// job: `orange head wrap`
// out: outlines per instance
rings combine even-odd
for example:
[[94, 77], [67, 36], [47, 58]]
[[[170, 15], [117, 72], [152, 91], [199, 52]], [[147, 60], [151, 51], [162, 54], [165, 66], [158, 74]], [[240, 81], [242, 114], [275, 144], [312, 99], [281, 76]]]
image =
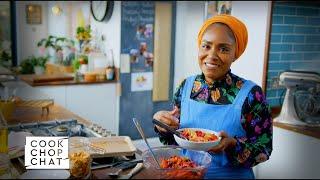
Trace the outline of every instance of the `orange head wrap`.
[[200, 30], [198, 34], [198, 47], [200, 46], [204, 33], [208, 27], [212, 24], [217, 23], [222, 23], [227, 25], [232, 31], [234, 35], [236, 43], [236, 48], [235, 55], [236, 59], [238, 59], [244, 51], [247, 45], [248, 37], [248, 35], [246, 27], [241, 21], [233, 16], [225, 14], [220, 14], [222, 15], [217, 15], [210, 18], [205, 21]]

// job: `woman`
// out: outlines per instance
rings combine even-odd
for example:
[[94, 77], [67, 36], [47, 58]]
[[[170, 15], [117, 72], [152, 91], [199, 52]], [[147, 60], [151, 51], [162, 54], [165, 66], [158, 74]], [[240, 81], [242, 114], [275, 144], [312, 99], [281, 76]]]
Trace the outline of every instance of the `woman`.
[[[211, 165], [206, 175], [206, 178], [254, 178], [252, 167], [268, 159], [272, 151], [272, 120], [267, 102], [261, 88], [250, 80], [246, 80], [231, 73], [230, 67], [233, 62], [239, 58], [246, 48], [247, 42], [247, 30], [245, 26], [241, 21], [234, 17], [229, 15], [217, 15], [207, 20], [202, 26], [198, 35], [198, 48], [199, 46], [198, 61], [202, 74], [189, 77], [182, 82], [175, 93], [174, 100], [174, 109], [171, 111], [160, 111], [155, 114], [154, 118], [176, 129], [190, 127], [210, 129], [219, 132], [222, 139], [218, 146], [212, 147], [209, 151], [214, 157]], [[165, 144], [176, 144], [172, 135], [156, 125], [155, 130], [159, 135], [161, 141]]]

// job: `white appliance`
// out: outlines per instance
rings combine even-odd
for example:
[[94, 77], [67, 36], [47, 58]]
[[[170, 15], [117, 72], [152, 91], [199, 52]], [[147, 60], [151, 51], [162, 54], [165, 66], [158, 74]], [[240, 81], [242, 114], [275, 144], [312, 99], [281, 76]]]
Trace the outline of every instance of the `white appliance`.
[[279, 84], [285, 86], [287, 89], [283, 103], [281, 111], [279, 116], [274, 119], [275, 122], [279, 122], [297, 125], [316, 126], [320, 126], [320, 76], [317, 72], [295, 71], [287, 71], [280, 74]]

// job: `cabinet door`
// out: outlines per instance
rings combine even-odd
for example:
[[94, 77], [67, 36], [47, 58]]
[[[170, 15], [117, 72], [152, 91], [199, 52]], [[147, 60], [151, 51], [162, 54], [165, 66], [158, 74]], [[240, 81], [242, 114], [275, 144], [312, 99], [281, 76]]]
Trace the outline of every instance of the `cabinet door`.
[[90, 85], [82, 85], [66, 86], [66, 108], [76, 114], [94, 123], [98, 124], [104, 128], [110, 130], [114, 133], [118, 134], [118, 121], [116, 116], [118, 109], [118, 98], [116, 95], [116, 84], [94, 84]]
[[273, 151], [269, 160], [256, 166], [256, 170], [255, 174], [257, 179], [298, 179], [316, 179], [320, 177], [320, 173], [319, 169], [320, 163], [320, 158], [319, 154], [320, 146], [320, 141], [319, 139], [297, 133], [279, 128], [274, 127], [273, 132]]

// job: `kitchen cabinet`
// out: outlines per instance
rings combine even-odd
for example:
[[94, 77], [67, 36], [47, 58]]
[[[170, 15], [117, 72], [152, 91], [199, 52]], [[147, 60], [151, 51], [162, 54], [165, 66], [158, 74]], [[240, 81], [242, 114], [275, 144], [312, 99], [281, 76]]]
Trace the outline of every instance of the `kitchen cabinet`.
[[114, 133], [118, 134], [118, 121], [116, 117], [117, 115], [118, 104], [117, 100], [118, 98], [116, 95], [116, 84], [98, 84], [94, 85], [84, 85], [70, 86], [66, 86], [66, 108], [75, 113], [86, 119], [88, 119], [108, 130], [110, 130]]
[[72, 85], [46, 86], [33, 87], [40, 90], [54, 100], [58, 104], [64, 107], [70, 111], [101, 126], [106, 129], [113, 133], [118, 134], [118, 103], [119, 99], [116, 93], [116, 83], [103, 83], [99, 84]]
[[274, 126], [273, 133], [273, 151], [269, 160], [256, 166], [255, 170], [255, 174], [257, 179], [271, 179], [275, 178], [280, 179], [284, 178], [287, 179], [306, 179], [304, 178], [316, 179], [320, 178], [320, 173], [319, 169], [320, 163], [320, 158], [319, 154], [320, 150], [320, 139], [280, 128]]

